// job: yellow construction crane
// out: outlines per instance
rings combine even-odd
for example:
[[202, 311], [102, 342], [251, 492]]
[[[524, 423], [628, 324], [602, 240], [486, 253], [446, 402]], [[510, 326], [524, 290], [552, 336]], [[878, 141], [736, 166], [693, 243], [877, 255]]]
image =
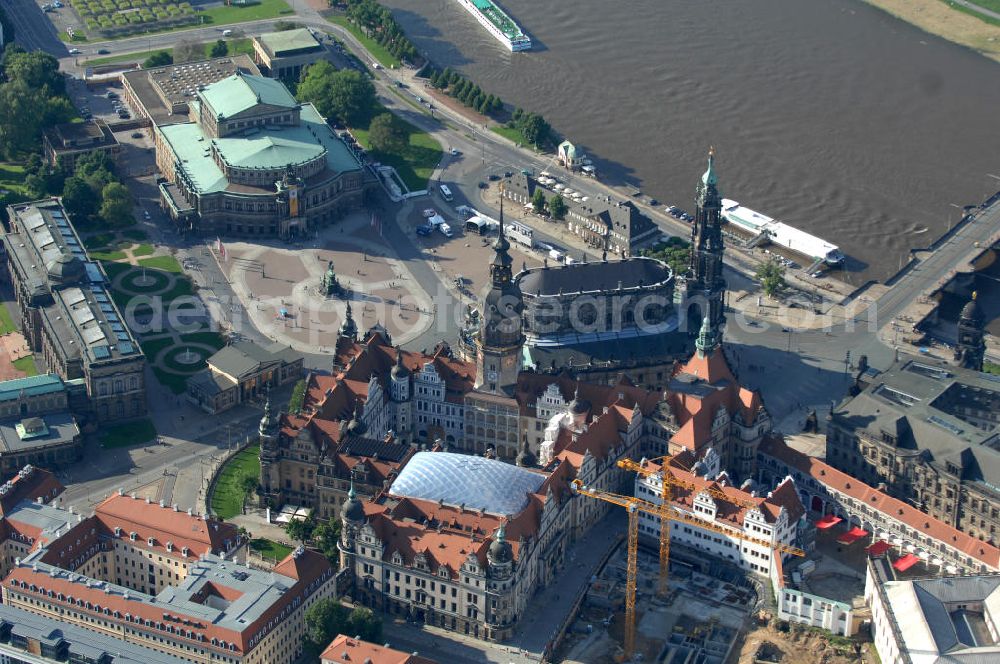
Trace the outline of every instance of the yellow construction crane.
[[[636, 619], [635, 610], [637, 574], [638, 527], [639, 513], [645, 513], [660, 519], [661, 541], [661, 556], [663, 551], [663, 539], [669, 540], [669, 521], [675, 521], [715, 532], [751, 543], [770, 548], [776, 553], [787, 553], [803, 557], [806, 553], [798, 548], [782, 544], [774, 545], [769, 541], [749, 536], [722, 527], [708, 521], [681, 513], [671, 508], [669, 495], [664, 495], [660, 503], [667, 503], [666, 509], [655, 503], [631, 496], [627, 496], [588, 487], [580, 479], [574, 479], [570, 485], [575, 493], [604, 501], [625, 508], [628, 513], [626, 594], [625, 601], [626, 613], [625, 618], [624, 651], [626, 660], [631, 659], [635, 648]], [[667, 568], [663, 567], [661, 558], [661, 584], [666, 584]], [[727, 495], [726, 500], [731, 500]]]
[[[661, 499], [658, 516], [662, 525], [670, 516], [674, 487], [680, 487], [695, 491], [703, 491], [715, 498], [747, 508], [757, 507], [757, 502], [731, 497], [713, 485], [699, 490], [697, 486], [689, 481], [680, 478], [670, 471], [668, 465], [673, 457], [667, 455], [643, 463], [624, 458], [617, 461], [617, 466], [644, 476], [659, 476], [662, 482], [661, 495], [666, 499]], [[665, 597], [668, 591], [668, 570], [670, 541], [669, 528], [660, 527], [658, 595]], [[652, 464], [656, 464], [657, 469], [652, 468]]]

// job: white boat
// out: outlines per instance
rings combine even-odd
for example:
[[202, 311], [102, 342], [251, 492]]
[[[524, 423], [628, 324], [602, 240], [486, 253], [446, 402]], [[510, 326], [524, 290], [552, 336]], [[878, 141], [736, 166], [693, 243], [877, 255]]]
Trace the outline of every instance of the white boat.
[[813, 260], [822, 260], [827, 264], [833, 266], [841, 264], [846, 258], [837, 246], [813, 235], [748, 208], [731, 199], [722, 199], [722, 218], [754, 236], [766, 233], [771, 244], [782, 247]]
[[458, 2], [470, 12], [489, 33], [513, 52], [531, 49], [532, 44], [530, 39], [510, 16], [491, 0], [458, 0]]

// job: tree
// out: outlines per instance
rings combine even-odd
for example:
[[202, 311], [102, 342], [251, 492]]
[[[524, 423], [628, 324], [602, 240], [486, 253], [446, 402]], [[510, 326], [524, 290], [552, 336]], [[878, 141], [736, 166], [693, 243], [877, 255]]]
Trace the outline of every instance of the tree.
[[565, 215], [568, 210], [567, 206], [562, 196], [556, 193], [549, 201], [548, 208], [553, 219], [558, 220], [564, 219]]
[[14, 159], [24, 153], [37, 149], [40, 142], [43, 118], [39, 111], [45, 107], [46, 98], [42, 90], [32, 88], [23, 81], [16, 80], [0, 85], [0, 156], [6, 159]]
[[528, 113], [523, 115], [518, 123], [518, 127], [526, 140], [536, 146], [541, 143], [543, 143], [549, 138], [550, 127], [546, 121], [539, 115], [535, 113]]
[[328, 523], [322, 523], [317, 526], [313, 532], [313, 543], [323, 554], [334, 567], [339, 566], [339, 552], [338, 545], [340, 534], [341, 525], [339, 520], [333, 519]]
[[151, 55], [143, 62], [142, 67], [145, 69], [149, 69], [173, 64], [173, 57], [169, 51], [157, 51]]
[[369, 129], [369, 139], [372, 150], [394, 154], [399, 154], [406, 148], [409, 142], [409, 136], [406, 126], [398, 117], [391, 113], [384, 113], [375, 117], [371, 122]]
[[292, 29], [297, 29], [301, 26], [299, 24], [294, 22], [283, 20], [279, 20], [274, 24], [273, 29], [275, 32], [294, 30]]
[[189, 40], [181, 40], [174, 46], [173, 53], [173, 59], [175, 63], [183, 63], [205, 59], [205, 44]]
[[298, 87], [297, 93], [300, 101], [312, 102], [325, 117], [336, 117], [354, 127], [365, 119], [375, 104], [375, 89], [369, 78], [354, 70], [336, 70], [328, 61], [320, 60], [309, 67]]
[[756, 271], [756, 277], [761, 284], [765, 295], [772, 298], [784, 288], [785, 284], [784, 276], [785, 270], [784, 266], [773, 257], [759, 265]]
[[210, 56], [213, 58], [225, 57], [228, 53], [228, 45], [225, 40], [219, 39], [215, 43], [211, 48], [210, 52]]
[[310, 540], [317, 525], [313, 512], [311, 510], [309, 514], [305, 519], [292, 519], [285, 527], [285, 531], [288, 536], [294, 540], [304, 543]]
[[642, 252], [642, 255], [662, 260], [668, 264], [675, 274], [680, 274], [685, 272], [688, 268], [690, 261], [691, 248], [689, 243], [681, 238], [676, 236], [672, 236], [668, 240]]
[[68, 213], [78, 222], [86, 220], [96, 212], [98, 200], [93, 190], [84, 179], [76, 176], [70, 176], [65, 181], [62, 192], [62, 202]]
[[362, 640], [378, 643], [382, 641], [382, 631], [383, 627], [381, 617], [376, 615], [370, 608], [362, 607], [357, 607], [351, 613], [349, 619], [350, 634], [360, 636]]
[[65, 79], [59, 71], [59, 63], [56, 58], [42, 51], [22, 52], [13, 52], [9, 57], [4, 57], [4, 71], [9, 82], [22, 82], [32, 89], [47, 88], [49, 96], [63, 94], [65, 90]]
[[242, 495], [242, 510], [245, 514], [246, 504], [247, 500], [255, 493], [259, 485], [259, 481], [257, 476], [252, 474], [245, 474], [240, 478], [239, 485]]
[[338, 633], [348, 633], [350, 614], [337, 598], [327, 597], [317, 600], [304, 614], [305, 628], [305, 644], [307, 651], [314, 656], [318, 655], [333, 639]]
[[111, 182], [105, 186], [102, 192], [102, 201], [100, 209], [100, 215], [111, 227], [119, 227], [131, 225], [134, 221], [131, 196], [126, 186], [116, 182]]
[[531, 200], [535, 214], [542, 214], [546, 208], [546, 199], [544, 191], [540, 188], [536, 188]]

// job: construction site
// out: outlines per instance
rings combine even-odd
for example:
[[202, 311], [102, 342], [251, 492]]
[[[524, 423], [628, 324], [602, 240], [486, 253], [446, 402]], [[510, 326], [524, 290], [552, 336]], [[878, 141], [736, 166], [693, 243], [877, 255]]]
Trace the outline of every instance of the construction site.
[[[721, 578], [701, 573], [675, 559], [671, 565], [668, 593], [663, 597], [658, 596], [659, 563], [656, 555], [640, 549], [637, 557], [635, 661], [660, 662], [667, 664], [722, 664], [727, 661], [739, 634], [758, 601], [758, 592], [753, 583], [735, 573], [713, 568], [711, 572], [720, 574]], [[573, 626], [556, 661], [607, 664], [622, 661], [626, 622], [625, 601], [628, 570], [627, 547], [624, 542], [592, 580]]]

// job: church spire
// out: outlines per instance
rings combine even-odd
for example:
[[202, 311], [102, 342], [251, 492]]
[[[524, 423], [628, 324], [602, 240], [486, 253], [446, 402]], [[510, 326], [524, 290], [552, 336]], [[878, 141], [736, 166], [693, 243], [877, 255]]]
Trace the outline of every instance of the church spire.
[[703, 318], [700, 331], [695, 343], [697, 351], [700, 357], [705, 357], [711, 354], [719, 345], [719, 341], [716, 330], [714, 330], [708, 316]]
[[724, 242], [722, 232], [722, 207], [714, 161], [715, 149], [709, 148], [706, 170], [698, 182], [696, 189], [696, 212], [692, 227], [689, 271], [685, 276], [686, 291], [685, 295], [688, 332], [693, 335], [701, 329], [701, 318], [707, 318], [711, 325], [711, 336], [717, 340], [725, 318], [723, 302], [726, 286], [723, 271]]

